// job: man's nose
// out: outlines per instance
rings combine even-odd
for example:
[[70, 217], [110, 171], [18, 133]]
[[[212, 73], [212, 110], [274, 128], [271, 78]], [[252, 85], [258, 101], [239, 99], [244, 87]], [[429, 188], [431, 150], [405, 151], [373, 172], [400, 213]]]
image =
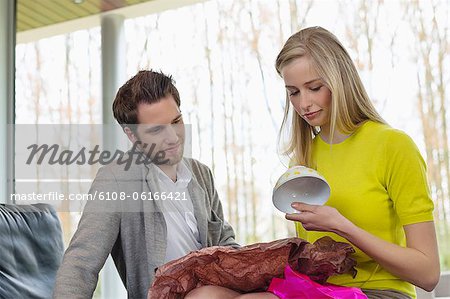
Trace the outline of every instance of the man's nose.
[[177, 143], [179, 139], [176, 128], [177, 124], [172, 124], [174, 125], [167, 125], [165, 131], [165, 141], [168, 143]]

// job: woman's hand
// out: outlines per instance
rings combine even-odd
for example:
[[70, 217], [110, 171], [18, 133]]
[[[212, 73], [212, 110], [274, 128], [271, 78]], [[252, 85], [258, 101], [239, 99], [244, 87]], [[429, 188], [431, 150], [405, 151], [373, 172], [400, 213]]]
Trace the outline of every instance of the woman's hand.
[[331, 232], [338, 233], [342, 231], [344, 225], [351, 225], [351, 222], [341, 214], [338, 210], [334, 208], [329, 206], [325, 206], [313, 205], [297, 202], [296, 202], [291, 205], [296, 210], [301, 213], [286, 214], [286, 219], [300, 222], [306, 230], [319, 231]]
[[352, 244], [364, 252], [372, 258], [388, 271], [394, 275], [428, 291], [433, 290], [439, 279], [440, 272], [439, 263], [439, 257], [434, 225], [432, 221], [407, 225], [403, 226], [407, 242], [407, 247], [403, 247], [386, 241], [358, 227], [342, 215], [334, 207], [312, 205], [301, 203], [293, 203], [292, 207], [301, 213], [286, 214], [286, 219], [301, 222], [303, 226], [306, 230], [333, 232], [348, 240]]

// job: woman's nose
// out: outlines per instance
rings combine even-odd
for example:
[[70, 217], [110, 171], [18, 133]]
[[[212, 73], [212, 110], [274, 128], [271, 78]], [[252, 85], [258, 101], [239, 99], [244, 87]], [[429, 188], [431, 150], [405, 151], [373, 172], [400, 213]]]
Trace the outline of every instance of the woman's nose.
[[298, 105], [302, 111], [309, 111], [312, 105], [312, 101], [311, 100], [308, 96], [303, 94], [304, 95], [300, 95], [298, 99]]

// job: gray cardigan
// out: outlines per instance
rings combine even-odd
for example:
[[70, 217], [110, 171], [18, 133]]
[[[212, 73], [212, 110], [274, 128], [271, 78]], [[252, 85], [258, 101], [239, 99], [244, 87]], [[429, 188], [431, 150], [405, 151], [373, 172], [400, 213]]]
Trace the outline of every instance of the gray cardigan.
[[[161, 201], [133, 201], [130, 206], [125, 207], [122, 205], [130, 200], [122, 202], [107, 202], [91, 201], [87, 204], [77, 229], [64, 256], [62, 264], [58, 271], [53, 298], [91, 298], [97, 284], [98, 274], [110, 253], [113, 258], [117, 269], [128, 292], [128, 298], [146, 298], [148, 289], [153, 281], [156, 268], [164, 263], [166, 248], [166, 224], [160, 208]], [[218, 245], [238, 247], [233, 229], [224, 219], [222, 207], [216, 190], [211, 172], [208, 167], [193, 159], [184, 158], [185, 163], [192, 173], [193, 177], [188, 186], [189, 192], [192, 202], [200, 236], [200, 240], [203, 247]], [[134, 164], [125, 172], [123, 166], [115, 164], [100, 168], [89, 192], [91, 194], [102, 192], [124, 192], [128, 194], [146, 192], [159, 192], [159, 186], [154, 165], [138, 165]], [[108, 210], [115, 205], [120, 208], [116, 210]]]

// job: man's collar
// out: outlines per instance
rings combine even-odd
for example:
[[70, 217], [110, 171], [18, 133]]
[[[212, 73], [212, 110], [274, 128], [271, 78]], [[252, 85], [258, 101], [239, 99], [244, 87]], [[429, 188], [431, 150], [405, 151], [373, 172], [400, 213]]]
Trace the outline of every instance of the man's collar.
[[175, 182], [172, 181], [159, 167], [155, 165], [155, 169], [156, 168], [158, 173], [158, 177], [161, 181], [170, 183], [175, 184], [179, 187], [183, 188], [187, 187], [192, 178], [192, 174], [191, 172], [185, 164], [185, 163], [182, 159], [177, 165], [177, 181]]

